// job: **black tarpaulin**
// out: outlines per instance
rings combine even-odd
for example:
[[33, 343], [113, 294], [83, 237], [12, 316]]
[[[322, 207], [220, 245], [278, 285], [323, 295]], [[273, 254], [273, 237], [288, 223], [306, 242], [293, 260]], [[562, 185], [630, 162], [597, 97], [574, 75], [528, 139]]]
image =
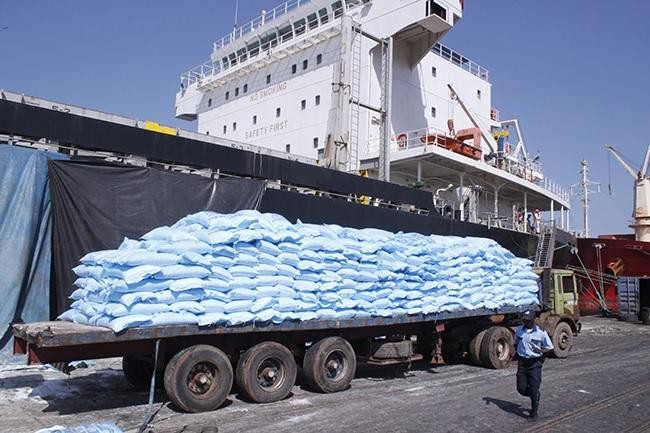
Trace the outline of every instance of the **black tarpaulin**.
[[170, 225], [189, 214], [204, 210], [226, 213], [235, 212], [242, 209], [258, 209], [264, 189], [264, 181], [250, 179], [214, 179], [151, 168], [109, 165], [104, 163], [72, 161], [51, 161], [49, 165], [53, 211], [52, 300], [51, 313], [54, 317], [68, 308], [75, 276], [71, 269], [79, 264], [79, 259], [88, 252], [100, 250], [117, 248], [125, 236], [136, 239], [156, 227]]

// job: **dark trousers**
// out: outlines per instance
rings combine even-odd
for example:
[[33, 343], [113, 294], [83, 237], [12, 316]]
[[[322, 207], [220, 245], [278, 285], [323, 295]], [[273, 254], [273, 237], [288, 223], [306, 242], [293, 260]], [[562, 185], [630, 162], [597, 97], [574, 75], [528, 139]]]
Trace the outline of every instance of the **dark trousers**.
[[517, 390], [520, 394], [531, 398], [531, 415], [536, 415], [538, 410], [540, 397], [540, 389], [542, 378], [542, 371], [543, 357], [531, 359], [520, 358], [518, 362], [518, 367], [516, 376], [517, 380]]

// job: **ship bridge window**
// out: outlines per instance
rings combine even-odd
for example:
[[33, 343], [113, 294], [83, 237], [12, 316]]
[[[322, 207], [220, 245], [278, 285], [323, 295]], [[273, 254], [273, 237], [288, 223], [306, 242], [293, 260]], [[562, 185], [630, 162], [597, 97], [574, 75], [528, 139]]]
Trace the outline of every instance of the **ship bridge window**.
[[446, 16], [447, 12], [446, 9], [433, 0], [429, 0], [426, 5], [426, 16], [436, 15], [437, 16], [446, 21]]
[[236, 65], [237, 63], [237, 55], [234, 53], [232, 53], [228, 55], [229, 61], [230, 66]]
[[294, 64], [292, 66], [292, 74], [295, 74], [297, 70], [297, 66], [298, 65]]
[[276, 108], [276, 118], [279, 118], [281, 115], [281, 108]]
[[318, 17], [316, 13], [312, 13], [307, 16], [307, 20], [309, 28], [312, 29], [318, 27]]
[[249, 56], [255, 56], [259, 54], [259, 50], [260, 46], [259, 40], [255, 40], [246, 44], [248, 53], [251, 55]]
[[308, 61], [309, 60], [305, 59], [302, 64], [302, 69], [305, 70], [308, 68]]
[[293, 23], [294, 31], [296, 35], [299, 35], [304, 33], [306, 29], [306, 20], [303, 18], [298, 20]]
[[318, 13], [319, 13], [321, 23], [326, 23], [329, 21], [329, 17], [328, 12], [326, 8], [321, 8], [323, 9], [320, 9]]
[[333, 3], [332, 4], [332, 9], [334, 13], [334, 17], [336, 18], [340, 17], [343, 13], [343, 6], [342, 1], [337, 1]]
[[271, 80], [271, 75], [269, 74], [267, 74], [266, 79], [266, 84], [270, 84]]
[[305, 110], [306, 108], [306, 100], [302, 100], [301, 103], [301, 110]]
[[278, 34], [281, 41], [284, 42], [291, 39], [293, 34], [293, 29], [291, 25], [290, 24], [284, 27], [283, 27], [278, 30]]
[[316, 95], [315, 98], [315, 104], [316, 106], [320, 105], [320, 99], [321, 101], [320, 95]]
[[278, 42], [277, 35], [275, 31], [273, 31], [262, 36], [260, 39], [261, 46], [263, 50], [267, 50], [272, 47], [276, 46]]
[[319, 65], [322, 63], [322, 54], [318, 54], [316, 58], [316, 62], [318, 66]]
[[241, 48], [243, 49], [238, 50], [236, 54], [237, 56], [238, 62], [244, 61], [247, 60], [248, 55], [247, 52], [246, 48]]

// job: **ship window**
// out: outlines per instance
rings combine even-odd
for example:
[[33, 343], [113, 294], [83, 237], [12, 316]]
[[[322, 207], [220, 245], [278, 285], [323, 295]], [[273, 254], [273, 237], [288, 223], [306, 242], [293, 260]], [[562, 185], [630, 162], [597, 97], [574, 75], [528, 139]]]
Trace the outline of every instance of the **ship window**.
[[319, 142], [319, 141], [318, 137], [314, 137], [313, 140], [313, 146], [314, 148], [318, 148]]
[[270, 84], [271, 80], [271, 76], [269, 73], [266, 77], [266, 83], [269, 84]]
[[228, 100], [229, 98], [229, 91], [226, 91], [225, 95], [225, 99]]
[[477, 90], [477, 98], [480, 99], [481, 99], [481, 90], [479, 90], [481, 89]]
[[232, 127], [233, 131], [236, 131], [237, 129], [237, 123], [235, 122], [234, 121]]
[[323, 24], [328, 22], [329, 18], [329, 17], [327, 9], [323, 8], [319, 10], [320, 20]]
[[257, 123], [257, 117], [255, 114], [252, 119], [253, 126], [254, 125], [258, 124]]
[[298, 65], [294, 64], [292, 66], [292, 74], [295, 74], [297, 70], [297, 66]]
[[223, 134], [225, 135], [227, 132], [227, 125], [223, 125]]
[[320, 105], [320, 99], [321, 101], [320, 95], [316, 95], [315, 98], [315, 104], [316, 106]]
[[239, 94], [239, 87], [236, 87], [235, 90], [235, 96], [238, 96]]
[[210, 107], [211, 107], [212, 103], [212, 99], [210, 97], [208, 100], [207, 106]]
[[343, 13], [343, 6], [341, 1], [337, 1], [332, 4], [332, 9], [334, 13], [334, 17], [336, 18], [340, 17]]
[[278, 119], [281, 115], [281, 108], [276, 108], [276, 117], [278, 117]]
[[290, 144], [286, 144], [285, 147], [285, 151], [288, 153], [290, 153]]
[[313, 13], [307, 16], [308, 25], [310, 29], [316, 28], [318, 25], [318, 18], [316, 13]]
[[317, 65], [320, 65], [322, 62], [322, 54], [318, 54], [316, 60]]
[[447, 13], [446, 9], [433, 0], [429, 0], [426, 5], [426, 14], [427, 16], [436, 15], [442, 19], [446, 21], [446, 13]]
[[324, 156], [324, 148], [320, 148], [322, 149], [318, 149], [317, 154], [317, 159], [321, 161]]
[[306, 100], [302, 100], [301, 103], [301, 109], [304, 110], [306, 109]]
[[431, 107], [431, 115], [434, 119], [436, 116], [436, 109], [435, 107]]
[[305, 32], [306, 28], [306, 20], [303, 18], [298, 20], [293, 23], [294, 31], [296, 35], [299, 35]]
[[206, 131], [206, 135], [208, 135], [209, 137], [210, 133], [209, 131], [208, 131]]
[[432, 70], [432, 76], [435, 77], [437, 76], [437, 71], [436, 67], [432, 67], [431, 72]]
[[244, 84], [243, 89], [243, 93], [247, 93], [248, 89], [248, 85], [246, 84]]
[[302, 65], [302, 69], [305, 70], [308, 68], [308, 60], [304, 59]]

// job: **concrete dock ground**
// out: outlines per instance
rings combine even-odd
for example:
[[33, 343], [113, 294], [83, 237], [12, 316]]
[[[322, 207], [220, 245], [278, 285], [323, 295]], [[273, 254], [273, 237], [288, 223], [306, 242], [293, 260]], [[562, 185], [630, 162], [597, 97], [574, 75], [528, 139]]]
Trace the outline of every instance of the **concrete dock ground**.
[[[532, 424], [525, 419], [530, 400], [517, 394], [515, 387], [515, 362], [503, 370], [492, 370], [460, 364], [431, 368], [424, 364], [387, 368], [360, 368], [350, 390], [335, 394], [318, 394], [303, 388], [298, 382], [289, 398], [282, 401], [263, 405], [244, 402], [235, 394], [217, 411], [200, 414], [182, 414], [170, 405], [162, 392], [157, 392], [154, 406], [155, 418], [147, 431], [162, 433], [199, 432], [203, 431], [238, 432], [312, 433], [321, 432], [576, 432], [650, 432], [650, 327], [611, 319], [588, 317], [583, 319], [583, 332], [576, 338], [573, 351], [567, 359], [548, 359], [544, 366], [540, 419]], [[69, 377], [54, 369], [41, 366], [0, 366], [0, 431], [22, 433], [56, 425], [68, 426], [111, 420], [126, 432], [136, 432], [141, 425], [147, 410], [148, 393], [133, 391], [122, 375], [120, 359], [101, 360], [89, 368], [74, 370]]]

